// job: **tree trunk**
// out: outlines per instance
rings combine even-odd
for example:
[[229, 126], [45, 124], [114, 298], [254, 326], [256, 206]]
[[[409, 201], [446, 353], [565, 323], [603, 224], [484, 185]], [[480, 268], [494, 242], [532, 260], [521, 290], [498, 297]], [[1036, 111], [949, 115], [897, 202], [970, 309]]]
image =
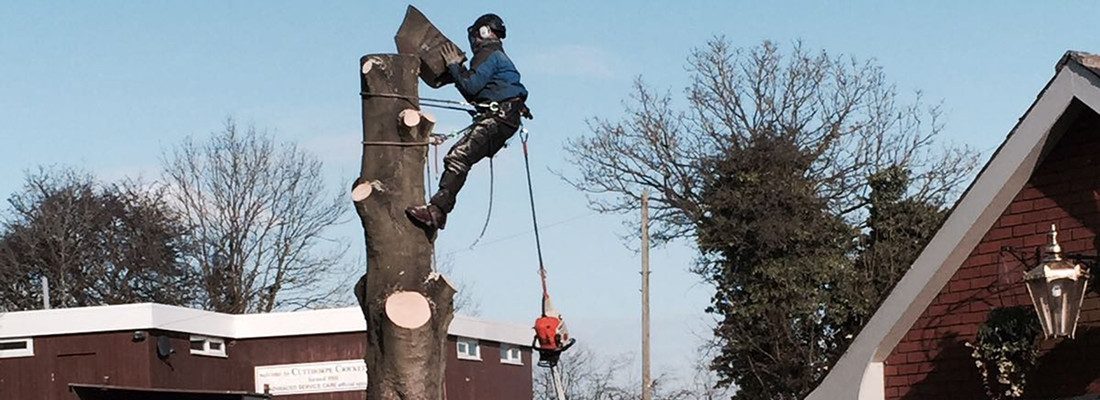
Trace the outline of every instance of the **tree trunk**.
[[[378, 54], [365, 56], [360, 60], [364, 143], [360, 176], [353, 185], [352, 197], [366, 237], [367, 272], [354, 288], [367, 323], [367, 353], [365, 358], [368, 376], [367, 398], [371, 400], [439, 400], [444, 398], [444, 380], [446, 331], [453, 316], [454, 287], [441, 275], [432, 271], [433, 235], [413, 225], [403, 212], [406, 206], [424, 203], [424, 170], [427, 152], [427, 142], [433, 119], [422, 117], [416, 99], [420, 59], [413, 55]], [[407, 95], [410, 99], [376, 96], [371, 94]]]

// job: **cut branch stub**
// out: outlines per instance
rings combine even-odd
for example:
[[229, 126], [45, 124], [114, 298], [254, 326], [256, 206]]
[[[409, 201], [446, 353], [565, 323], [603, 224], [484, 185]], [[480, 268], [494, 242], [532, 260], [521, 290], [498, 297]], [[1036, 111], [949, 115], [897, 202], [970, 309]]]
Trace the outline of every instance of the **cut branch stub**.
[[407, 329], [415, 329], [419, 328], [429, 321], [431, 317], [431, 312], [429, 303], [426, 297], [417, 292], [405, 291], [401, 291], [390, 295], [386, 300], [385, 306], [386, 314], [390, 321], [399, 327]]
[[419, 112], [420, 118], [420, 123], [418, 129], [420, 133], [419, 138], [427, 140], [431, 135], [437, 120], [432, 114], [425, 112], [421, 111]]
[[401, 136], [414, 141], [419, 139], [418, 129], [417, 126], [422, 121], [418, 110], [414, 109], [405, 109], [400, 112], [397, 117], [399, 122], [398, 124], [400, 129]]
[[413, 127], [417, 126], [420, 122], [421, 118], [420, 114], [418, 110], [412, 109], [405, 109], [399, 113], [399, 118], [403, 125], [407, 127]]
[[351, 194], [353, 202], [360, 202], [364, 200], [369, 197], [373, 190], [371, 183], [367, 182], [357, 182], [353, 188]]

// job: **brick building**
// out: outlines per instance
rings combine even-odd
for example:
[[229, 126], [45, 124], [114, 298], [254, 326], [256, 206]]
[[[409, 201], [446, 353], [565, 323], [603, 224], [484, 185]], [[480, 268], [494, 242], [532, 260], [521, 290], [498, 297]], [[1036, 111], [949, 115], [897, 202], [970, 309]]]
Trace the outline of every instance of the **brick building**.
[[[233, 315], [155, 304], [123, 305], [0, 313], [0, 399], [77, 400], [69, 385], [88, 393], [80, 396], [99, 399], [253, 399], [266, 397], [248, 394], [268, 391], [272, 399], [305, 400], [361, 400], [365, 397], [366, 371], [362, 360], [365, 352], [365, 323], [359, 307], [280, 313]], [[446, 384], [448, 400], [532, 399], [532, 330], [528, 327], [457, 316], [449, 327]]]
[[[1022, 275], [1033, 266], [1009, 253], [1030, 252], [1047, 244], [1050, 227], [1056, 223], [1063, 251], [1096, 256], [1100, 221], [1100, 56], [1069, 51], [1057, 64], [1054, 76], [952, 210], [946, 221], [818, 388], [807, 397], [814, 400], [853, 399], [986, 399], [978, 370], [965, 343], [974, 340], [979, 326], [985, 322], [992, 308], [1032, 305]], [[1075, 339], [1043, 340], [1038, 364], [1028, 381], [1024, 398], [1043, 399], [1094, 398], [1100, 391], [1100, 297], [1093, 286], [1086, 295]]]

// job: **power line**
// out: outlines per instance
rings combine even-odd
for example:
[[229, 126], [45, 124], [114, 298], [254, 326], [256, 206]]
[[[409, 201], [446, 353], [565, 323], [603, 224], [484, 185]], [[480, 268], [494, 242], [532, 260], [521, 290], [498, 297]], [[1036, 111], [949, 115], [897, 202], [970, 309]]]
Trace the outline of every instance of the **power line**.
[[[502, 236], [480, 243], [479, 248], [497, 243], [515, 239], [534, 232], [533, 228], [527, 230]], [[569, 223], [574, 221], [594, 215], [597, 212], [589, 212], [582, 214], [541, 226], [543, 230], [544, 230]], [[473, 251], [475, 249], [465, 248], [461, 248], [444, 253], [444, 256], [448, 256], [461, 253]]]

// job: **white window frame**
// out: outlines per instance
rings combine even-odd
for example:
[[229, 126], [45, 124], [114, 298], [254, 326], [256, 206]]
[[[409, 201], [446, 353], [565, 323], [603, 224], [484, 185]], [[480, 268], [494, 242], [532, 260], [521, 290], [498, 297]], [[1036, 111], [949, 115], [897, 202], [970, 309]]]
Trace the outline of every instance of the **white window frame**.
[[[461, 337], [456, 337], [456, 351], [458, 359], [463, 360], [481, 361], [480, 343], [477, 339]], [[463, 347], [466, 347], [467, 351], [463, 352]], [[472, 355], [469, 349], [473, 349]]]
[[519, 365], [523, 365], [523, 349], [518, 346], [506, 344], [501, 344], [500, 350], [501, 356], [500, 361], [502, 364]]
[[[195, 355], [227, 358], [226, 345], [225, 340], [221, 338], [211, 337], [199, 335], [190, 335], [189, 348], [191, 343], [191, 342], [202, 341], [203, 343], [203, 349], [190, 349], [190, 354]], [[211, 349], [211, 343], [216, 343], [220, 344], [220, 349]]]
[[0, 358], [7, 358], [30, 357], [34, 357], [33, 338], [11, 338], [9, 339], [0, 339], [0, 343], [25, 343], [26, 347], [22, 349], [16, 349], [0, 350]]

